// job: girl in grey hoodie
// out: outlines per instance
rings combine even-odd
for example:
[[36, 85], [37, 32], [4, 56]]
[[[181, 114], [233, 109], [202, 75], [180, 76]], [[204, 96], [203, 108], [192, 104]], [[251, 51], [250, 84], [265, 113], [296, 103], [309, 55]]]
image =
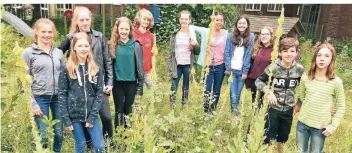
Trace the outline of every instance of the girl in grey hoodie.
[[32, 95], [31, 101], [35, 120], [40, 130], [42, 140], [42, 144], [43, 148], [47, 148], [47, 144], [48, 140], [46, 132], [47, 124], [42, 121], [44, 116], [49, 116], [49, 108], [51, 109], [52, 115], [53, 120], [59, 120], [59, 122], [53, 125], [54, 131], [54, 137], [53, 152], [60, 152], [61, 150], [63, 135], [62, 124], [61, 119], [61, 115], [59, 111], [58, 96], [58, 80], [60, 72], [61, 67], [64, 63], [62, 51], [54, 46], [52, 42], [55, 36], [56, 30], [54, 23], [48, 19], [41, 18], [36, 21], [33, 28], [34, 32], [35, 43], [32, 44], [26, 48], [24, 50], [22, 57], [28, 67], [28, 74], [32, 76], [32, 83], [31, 87]]

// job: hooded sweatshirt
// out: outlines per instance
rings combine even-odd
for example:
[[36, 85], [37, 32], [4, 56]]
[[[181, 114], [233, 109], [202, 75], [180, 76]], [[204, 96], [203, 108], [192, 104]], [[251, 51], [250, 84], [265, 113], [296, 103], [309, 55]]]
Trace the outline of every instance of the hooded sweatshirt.
[[135, 28], [133, 31], [133, 38], [134, 36], [135, 40], [138, 40], [142, 46], [143, 50], [143, 57], [144, 73], [150, 73], [152, 68], [152, 49], [154, 42], [154, 38], [152, 33], [148, 30], [144, 33], [140, 32], [138, 28]]
[[[299, 64], [294, 61], [291, 66], [290, 68], [285, 68], [282, 64], [280, 59], [277, 59], [274, 64], [274, 67], [272, 71], [273, 74], [271, 78], [273, 85], [274, 83], [274, 88], [273, 92], [277, 99], [277, 105], [271, 107], [273, 108], [280, 111], [287, 111], [291, 109], [294, 105], [295, 103], [294, 101], [295, 89], [300, 80], [304, 70], [303, 66]], [[270, 65], [269, 65], [256, 81], [255, 83], [257, 87], [260, 91], [266, 92], [267, 88], [267, 83], [269, 79], [270, 70], [269, 69]]]

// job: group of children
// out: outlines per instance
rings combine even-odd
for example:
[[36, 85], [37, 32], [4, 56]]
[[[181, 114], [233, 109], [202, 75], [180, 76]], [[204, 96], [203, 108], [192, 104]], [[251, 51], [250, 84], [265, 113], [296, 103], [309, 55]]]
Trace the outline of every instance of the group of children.
[[[269, 105], [265, 123], [266, 135], [265, 143], [270, 144], [273, 139], [281, 144], [286, 142], [291, 129], [293, 114], [299, 111], [302, 106], [297, 125], [297, 147], [303, 152], [307, 152], [308, 142], [311, 137], [310, 147], [312, 152], [322, 152], [325, 138], [333, 134], [337, 127], [345, 109], [345, 100], [342, 82], [334, 73], [334, 67], [336, 59], [335, 49], [328, 43], [321, 44], [314, 53], [308, 75], [303, 74], [305, 68], [296, 62], [299, 49], [298, 41], [294, 38], [283, 38], [279, 45], [279, 58], [275, 61], [271, 61], [271, 54], [274, 44], [274, 36], [273, 29], [269, 27], [262, 28], [256, 42], [254, 34], [250, 32], [250, 22], [246, 16], [240, 16], [231, 32], [224, 30], [224, 13], [216, 12], [214, 18], [214, 28], [210, 29], [191, 25], [192, 21], [191, 12], [184, 10], [179, 13], [177, 19], [180, 29], [171, 36], [167, 72], [172, 77], [170, 101], [171, 107], [175, 109], [176, 93], [179, 81], [183, 76], [182, 95], [182, 108], [188, 102], [190, 73], [194, 63], [205, 64], [209, 70], [205, 80], [206, 90], [204, 94], [204, 111], [209, 113], [215, 110], [219, 100], [223, 80], [226, 75], [232, 75], [233, 79], [230, 86], [230, 103], [232, 112], [238, 117], [240, 112], [238, 110], [242, 89], [244, 85], [252, 91], [252, 100], [256, 99], [256, 93], [259, 89], [259, 103], [263, 102], [263, 93], [268, 93], [268, 101]], [[54, 23], [48, 19], [38, 19], [33, 26], [35, 43], [26, 48], [22, 56], [29, 69], [28, 73], [32, 76], [33, 80], [31, 88], [32, 94], [32, 104], [35, 120], [40, 130], [43, 147], [47, 147], [46, 125], [42, 120], [43, 116], [48, 116], [50, 107], [54, 119], [61, 120], [54, 127], [54, 152], [60, 152], [63, 138], [63, 126], [68, 130], [72, 131], [75, 142], [75, 152], [79, 153], [84, 152], [86, 144], [97, 152], [105, 152], [104, 143], [104, 138], [112, 138], [113, 132], [112, 121], [109, 103], [109, 97], [112, 92], [115, 106], [115, 127], [120, 126], [126, 127], [125, 116], [131, 113], [134, 101], [143, 95], [143, 83], [151, 89], [152, 49], [154, 42], [154, 36], [149, 30], [153, 25], [153, 17], [150, 11], [143, 9], [139, 10], [134, 20], [136, 26], [126, 17], [118, 18], [112, 28], [111, 38], [108, 42], [101, 32], [96, 31], [91, 28], [92, 20], [92, 13], [85, 7], [77, 6], [74, 10], [70, 32], [58, 49], [52, 44], [56, 32]], [[300, 85], [299, 102], [295, 103], [295, 88]], [[267, 85], [268, 80], [272, 80], [274, 88], [270, 89]], [[201, 45], [197, 40], [196, 31], [201, 34]], [[333, 114], [329, 113], [332, 107], [337, 110]], [[205, 41], [210, 34], [209, 47]], [[68, 52], [66, 63], [63, 54]], [[102, 129], [98, 119], [98, 114], [101, 118]], [[273, 69], [269, 69], [270, 63], [274, 64]], [[199, 55], [196, 63], [195, 55]]]

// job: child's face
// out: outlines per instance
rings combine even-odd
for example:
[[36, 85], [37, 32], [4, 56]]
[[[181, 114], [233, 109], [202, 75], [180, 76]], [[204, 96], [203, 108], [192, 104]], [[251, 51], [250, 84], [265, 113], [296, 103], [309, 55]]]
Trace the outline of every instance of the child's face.
[[190, 22], [189, 14], [183, 13], [182, 13], [179, 19], [179, 23], [180, 23], [182, 28], [184, 28], [188, 27], [191, 21]]
[[125, 40], [129, 38], [130, 28], [129, 24], [126, 22], [121, 22], [118, 27], [118, 33], [119, 35], [121, 40]]
[[150, 21], [149, 21], [147, 16], [142, 16], [141, 19], [141, 23], [140, 23], [143, 28], [147, 28], [149, 25]]
[[89, 32], [91, 27], [91, 16], [90, 18], [89, 12], [85, 11], [82, 11], [78, 13], [77, 24], [79, 28], [80, 31], [83, 32]]
[[245, 18], [241, 18], [237, 23], [237, 29], [241, 32], [245, 32], [248, 26], [248, 24]]
[[266, 28], [263, 28], [260, 35], [260, 39], [263, 44], [265, 44], [269, 43], [271, 39], [271, 35], [270, 31]]
[[218, 30], [222, 28], [223, 28], [224, 22], [224, 17], [221, 15], [216, 15], [215, 18], [215, 28]]
[[323, 48], [319, 50], [316, 58], [316, 64], [318, 68], [323, 69], [327, 68], [330, 64], [332, 59], [332, 52], [327, 48]]
[[40, 43], [48, 44], [52, 43], [53, 37], [54, 36], [53, 27], [51, 25], [47, 24], [43, 24], [45, 23], [41, 24], [40, 24], [38, 28], [35, 31], [35, 32], [37, 36], [37, 42], [42, 42]]
[[296, 47], [292, 47], [286, 50], [282, 50], [280, 53], [281, 58], [282, 56], [282, 61], [286, 63], [292, 63], [294, 60], [297, 54], [297, 52]]
[[74, 47], [74, 49], [76, 52], [78, 59], [86, 59], [90, 50], [90, 45], [88, 41], [86, 40], [88, 39], [80, 38], [82, 39], [78, 39]]

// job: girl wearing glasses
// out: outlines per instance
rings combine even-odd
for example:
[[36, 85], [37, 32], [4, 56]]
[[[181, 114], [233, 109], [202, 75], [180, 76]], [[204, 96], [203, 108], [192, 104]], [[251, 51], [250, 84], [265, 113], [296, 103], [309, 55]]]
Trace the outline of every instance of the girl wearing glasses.
[[[252, 93], [252, 101], [254, 102], [256, 98], [256, 96], [257, 88], [255, 84], [255, 80], [263, 73], [265, 69], [271, 62], [271, 53], [273, 49], [274, 40], [275, 36], [272, 28], [270, 27], [263, 27], [260, 34], [257, 39], [254, 45], [251, 58], [253, 64], [252, 65], [248, 73], [248, 77], [245, 82], [246, 82], [246, 88], [250, 88], [250, 89]], [[263, 93], [259, 93], [259, 108], [262, 104]]]

